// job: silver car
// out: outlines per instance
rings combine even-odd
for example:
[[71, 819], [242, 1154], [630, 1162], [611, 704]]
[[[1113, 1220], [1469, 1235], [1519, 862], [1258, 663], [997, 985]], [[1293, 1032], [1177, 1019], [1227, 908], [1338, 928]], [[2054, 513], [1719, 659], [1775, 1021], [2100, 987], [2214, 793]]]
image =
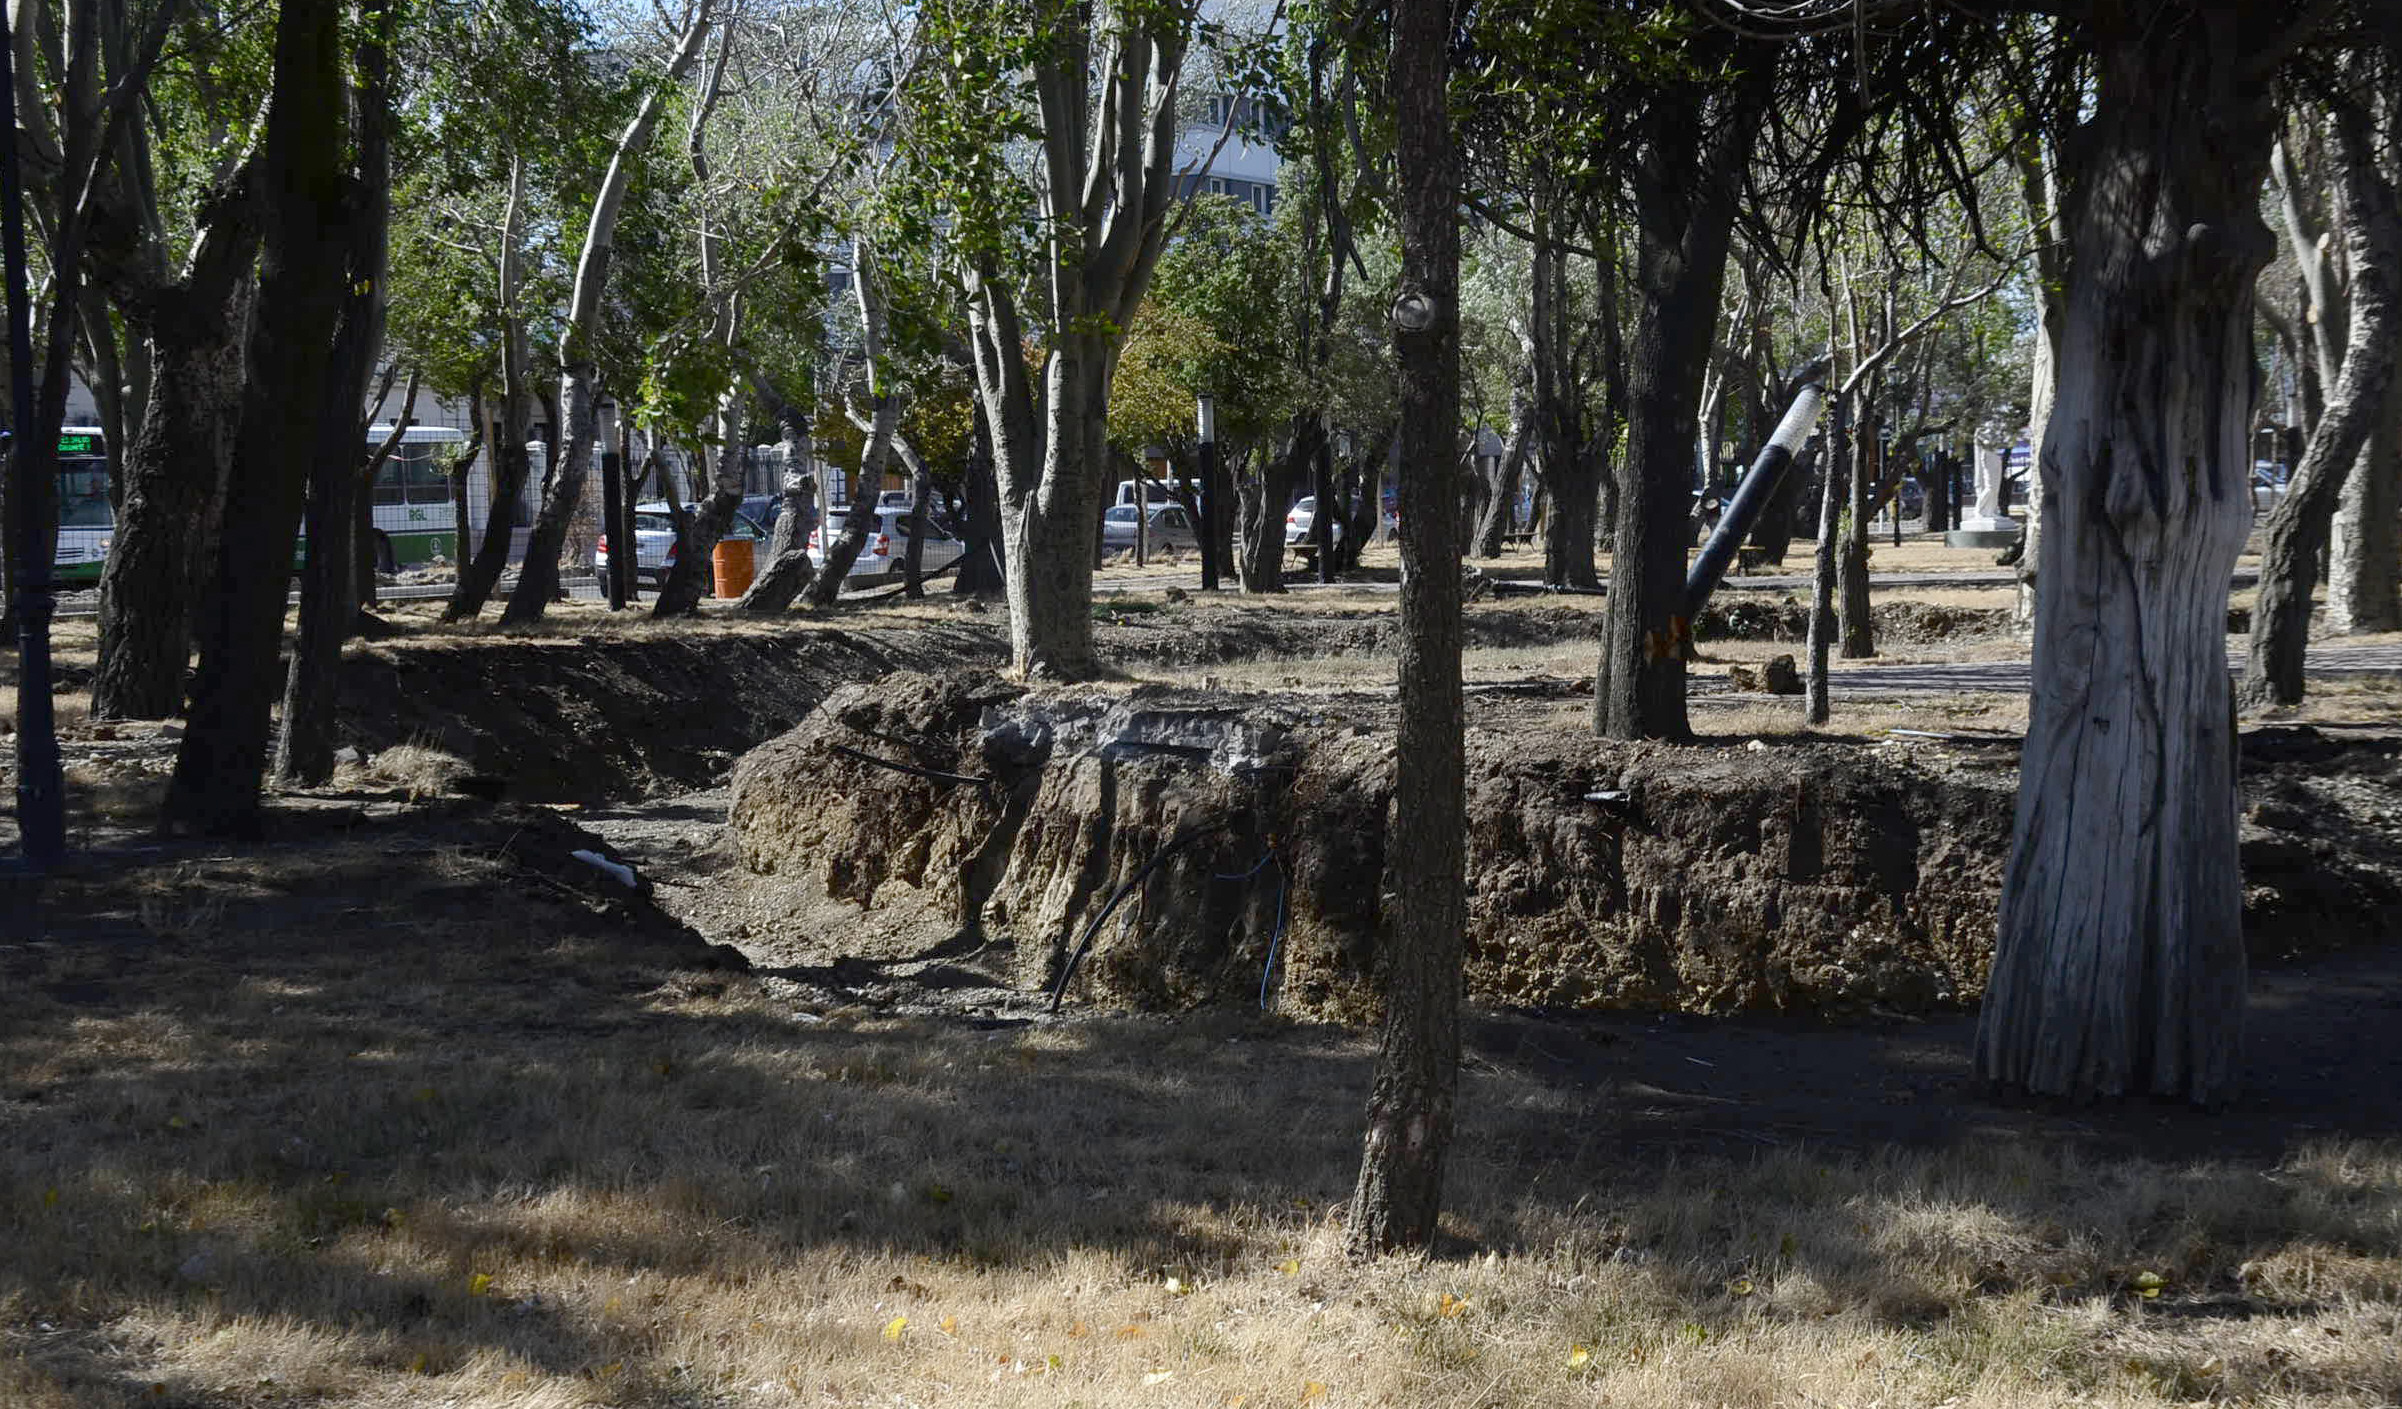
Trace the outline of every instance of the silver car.
[[[846, 576], [876, 578], [899, 573], [904, 566], [911, 509], [880, 506], [872, 511], [877, 519]], [[931, 574], [965, 555], [965, 544], [929, 520], [922, 543], [921, 572]], [[850, 510], [840, 507], [832, 512], [824, 526], [812, 531], [807, 547], [812, 556], [822, 561], [825, 544], [841, 535]]]
[[[666, 502], [653, 502], [637, 505], [634, 516], [636, 548], [635, 575], [637, 583], [661, 589], [680, 552], [680, 541]], [[762, 540], [768, 538], [767, 530], [749, 516], [737, 512], [728, 526], [724, 538]], [[594, 574], [605, 582], [611, 559], [610, 538], [605, 532], [599, 537], [594, 556]]]
[[[1172, 547], [1180, 549], [1195, 549], [1198, 545], [1197, 531], [1191, 517], [1181, 504], [1172, 503], [1148, 505], [1148, 544], [1150, 548]], [[1138, 508], [1130, 504], [1110, 506], [1104, 513], [1102, 530], [1104, 551], [1129, 551], [1136, 546]]]

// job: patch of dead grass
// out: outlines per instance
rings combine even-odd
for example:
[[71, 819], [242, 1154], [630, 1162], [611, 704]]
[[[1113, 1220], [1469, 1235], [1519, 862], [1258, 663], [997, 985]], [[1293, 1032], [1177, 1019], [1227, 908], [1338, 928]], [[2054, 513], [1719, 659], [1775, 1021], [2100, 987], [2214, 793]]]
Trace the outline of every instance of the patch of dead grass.
[[186, 908], [215, 899], [216, 928], [121, 963], [89, 945], [0, 951], [13, 996], [0, 1062], [0, 1402], [34, 1405], [250, 1403], [683, 1406], [700, 1404], [1189, 1405], [2163, 1405], [2197, 1400], [2367, 1406], [2402, 1398], [2402, 1147], [2330, 1142], [2269, 1165], [2102, 1160], [1993, 1140], [1936, 1152], [1770, 1150], [1755, 1158], [1641, 1162], [1560, 1137], [1639, 1093], [1554, 1085], [1519, 1067], [1477, 1062], [1465, 1077], [1442, 1257], [1355, 1267], [1340, 1252], [1370, 1041], [1227, 1015], [981, 1030], [844, 1010], [798, 1019], [771, 983], [642, 967], [571, 909], [516, 893], [491, 858], [437, 847], [414, 870], [363, 844], [278, 864], [202, 857], [123, 877]]

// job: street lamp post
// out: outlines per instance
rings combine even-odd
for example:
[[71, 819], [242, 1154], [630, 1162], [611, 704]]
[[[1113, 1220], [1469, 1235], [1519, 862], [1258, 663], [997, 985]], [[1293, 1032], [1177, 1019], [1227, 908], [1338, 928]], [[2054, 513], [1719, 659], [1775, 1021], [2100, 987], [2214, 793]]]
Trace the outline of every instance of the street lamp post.
[[632, 538], [623, 532], [623, 487], [616, 439], [617, 406], [612, 398], [603, 395], [594, 406], [598, 441], [601, 451], [601, 475], [603, 491], [603, 533], [612, 542], [603, 586], [610, 611], [622, 611], [626, 602], [625, 586], [627, 561], [636, 551]]
[[1197, 397], [1196, 421], [1201, 477], [1200, 502], [1202, 526], [1201, 547], [1202, 586], [1204, 591], [1217, 591], [1219, 584], [1220, 565], [1218, 561], [1221, 541], [1217, 500], [1217, 457], [1214, 396], [1202, 394]]

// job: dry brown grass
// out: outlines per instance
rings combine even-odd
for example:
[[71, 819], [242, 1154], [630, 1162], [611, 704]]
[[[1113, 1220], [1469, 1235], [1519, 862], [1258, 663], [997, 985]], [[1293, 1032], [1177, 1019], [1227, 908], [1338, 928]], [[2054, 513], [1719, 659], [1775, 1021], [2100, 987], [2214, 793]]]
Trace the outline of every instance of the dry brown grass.
[[1470, 1064], [1441, 1258], [1356, 1268], [1339, 1255], [1370, 1043], [1230, 1016], [982, 1030], [845, 1011], [798, 1017], [773, 982], [680, 972], [616, 947], [590, 912], [512, 890], [497, 862], [438, 846], [396, 863], [389, 836], [266, 864], [245, 857], [184, 859], [117, 878], [171, 942], [136, 951], [98, 940], [0, 951], [11, 991], [0, 1065], [0, 1401], [13, 1405], [416, 1405], [1493, 1406], [2390, 1404], [2402, 1397], [2402, 1147], [2326, 1143], [2264, 1166], [2103, 1161], [1990, 1139], [1939, 1152], [1770, 1150], [1753, 1159], [1630, 1159], [1578, 1133], [1644, 1093], [1558, 1084], [1504, 1062]]

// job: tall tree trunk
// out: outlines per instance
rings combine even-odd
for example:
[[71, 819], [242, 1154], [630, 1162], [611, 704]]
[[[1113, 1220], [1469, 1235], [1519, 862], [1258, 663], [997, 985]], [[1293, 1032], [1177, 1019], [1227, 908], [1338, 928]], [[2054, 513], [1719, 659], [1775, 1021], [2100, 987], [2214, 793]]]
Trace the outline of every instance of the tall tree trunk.
[[1476, 557], [1489, 560], [1499, 558], [1504, 553], [1506, 535], [1513, 526], [1530, 425], [1530, 402], [1525, 387], [1513, 388], [1511, 425], [1503, 452], [1492, 472], [1473, 539], [1473, 551]]
[[1684, 578], [1691, 533], [1693, 446], [1701, 379], [1712, 347], [1732, 229], [1740, 164], [1749, 147], [1752, 119], [1766, 95], [1767, 64], [1756, 60], [1725, 83], [1725, 98], [1714, 108], [1698, 84], [1682, 84], [1654, 104], [1645, 121], [1651, 133], [1636, 185], [1638, 314], [1629, 375], [1628, 455], [1621, 468], [1611, 582], [1596, 680], [1593, 721], [1596, 734], [1623, 739], [1688, 737], [1684, 669], [1691, 628], [1684, 615]]
[[998, 488], [991, 442], [990, 422], [980, 397], [974, 408], [974, 436], [965, 478], [966, 521], [965, 552], [953, 582], [954, 594], [981, 596], [1001, 595], [1005, 590]]
[[1285, 516], [1303, 467], [1316, 457], [1316, 441], [1324, 429], [1317, 415], [1299, 412], [1291, 418], [1283, 451], [1262, 456], [1257, 479], [1246, 488], [1242, 509], [1241, 541], [1236, 552], [1237, 575], [1244, 593], [1283, 593], [1282, 563], [1285, 546]]
[[1360, 1170], [1348, 1213], [1347, 1244], [1354, 1257], [1429, 1246], [1435, 1237], [1457, 1088], [1465, 899], [1464, 713], [1460, 674], [1462, 644], [1460, 482], [1456, 451], [1460, 396], [1458, 336], [1458, 174], [1446, 97], [1451, 8], [1440, 0], [1395, 0], [1393, 54], [1402, 275], [1393, 321], [1401, 397], [1402, 637], [1394, 792], [1386, 849], [1387, 893], [1408, 898], [1385, 909], [1384, 1014]]
[[908, 521], [908, 535], [904, 549], [903, 576], [903, 596], [912, 599], [923, 598], [923, 546], [932, 492], [930, 472], [921, 461], [912, 466], [912, 501]]
[[2011, 856], [2005, 871], [1997, 946], [1976, 1040], [1976, 1068], [1984, 1079], [2039, 1093], [2085, 1097], [2148, 1092], [2213, 1104], [2227, 1099], [2237, 1079], [2244, 998], [2234, 732], [2225, 667], [2223, 614], [2233, 563], [2248, 533], [2253, 279], [2272, 248], [2257, 206], [2275, 116], [2267, 74], [2247, 61], [2266, 47], [2285, 7], [2115, 3], [2087, 22], [2098, 77], [2068, 210], [2072, 250], [2059, 382], [2040, 467], [2046, 535], [2037, 598], [2033, 687]]
[[1851, 397], [1838, 394], [1833, 400], [1819, 486], [1819, 517], [1813, 557], [1812, 595], [1807, 638], [1807, 678], [1805, 686], [1805, 720], [1812, 725], [1827, 723], [1831, 715], [1829, 657], [1837, 631], [1834, 601], [1844, 488], [1850, 459]]
[[502, 223], [499, 265], [499, 312], [502, 326], [500, 400], [494, 430], [492, 490], [485, 528], [472, 556], [461, 561], [442, 617], [448, 623], [479, 617], [506, 568], [513, 546], [518, 507], [531, 472], [529, 445], [529, 342], [523, 296], [523, 245], [527, 170], [523, 153], [511, 153], [509, 194]]
[[[817, 577], [805, 594], [811, 605], [822, 608], [833, 605], [868, 538], [880, 522], [877, 507], [902, 406], [885, 367], [887, 322], [887, 307], [871, 244], [862, 236], [853, 238], [853, 284], [861, 312], [866, 373], [872, 410], [865, 431], [860, 467], [850, 486], [848, 510], [839, 537], [826, 530], [823, 539], [823, 560]], [[1089, 557], [1081, 549], [1067, 554], [1085, 566], [1089, 578]]]
[[1874, 464], [1878, 424], [1873, 418], [1854, 428], [1846, 480], [1848, 490], [1840, 553], [1841, 655], [1848, 660], [1875, 656], [1871, 615], [1869, 523], [1874, 511], [1871, 485], [1876, 476]]
[[1544, 582], [1554, 586], [1593, 587], [1600, 584], [1596, 564], [1596, 517], [1600, 500], [1601, 461], [1585, 455], [1578, 400], [1583, 393], [1573, 377], [1566, 249], [1543, 238], [1549, 231], [1549, 217], [1538, 208], [1532, 257], [1529, 332], [1532, 350], [1531, 450], [1552, 493], [1555, 510], [1544, 522]]
[[596, 436], [597, 349], [603, 300], [613, 258], [616, 227], [636, 163], [651, 142], [663, 106], [698, 59], [712, 22], [712, 0], [695, 0], [662, 81], [650, 90], [621, 134], [601, 186], [594, 196], [560, 347], [561, 428], [541, 507], [536, 515], [516, 585], [503, 612], [504, 624], [521, 625], [537, 622], [561, 591], [560, 558], [581, 503], [582, 487], [590, 471]]
[[[212, 567], [202, 550], [219, 515], [242, 398], [243, 363], [254, 299], [244, 278], [207, 317], [163, 320], [153, 339], [154, 376], [148, 408], [126, 459], [126, 475], [114, 539], [100, 585], [99, 650], [90, 705], [94, 719], [165, 718], [183, 713], [193, 615]], [[197, 334], [189, 342], [170, 328]]]
[[786, 611], [815, 576], [808, 548], [809, 525], [813, 516], [816, 489], [809, 423], [805, 411], [781, 395], [763, 392], [775, 415], [781, 432], [784, 461], [779, 486], [781, 505], [769, 541], [767, 560], [736, 605], [739, 611], [766, 616]]
[[2389, 386], [2384, 406], [2346, 482], [2334, 524], [2327, 622], [2333, 631], [2361, 634], [2402, 630], [2402, 386]]
[[[415, 403], [422, 383], [422, 368], [411, 367], [404, 388], [402, 402], [383, 441], [367, 453], [357, 470], [353, 497], [352, 541], [353, 605], [362, 617], [378, 601], [378, 580], [385, 549], [373, 523], [374, 483], [401, 447], [414, 420]], [[479, 449], [487, 433], [483, 407], [483, 391], [480, 383], [470, 390], [471, 420], [475, 430], [468, 443]], [[464, 536], [469, 522], [463, 510], [453, 519], [456, 526], [452, 555], [455, 567], [464, 563]], [[388, 369], [374, 405], [368, 409], [366, 421], [370, 426], [389, 393], [394, 369]], [[463, 466], [451, 477], [454, 502], [462, 507], [467, 503]]]
[[[2387, 394], [2394, 381], [2397, 337], [2402, 337], [2402, 206], [2382, 173], [2370, 116], [2353, 103], [2342, 103], [2336, 110], [2329, 141], [2336, 166], [2350, 272], [2349, 331], [2338, 372], [2306, 449], [2267, 525], [2242, 700], [2252, 710], [2299, 704], [2305, 691], [2304, 663], [2317, 570], [2343, 485], [2387, 408]], [[2391, 106], [2402, 112], [2402, 91], [2396, 91]]]
[[342, 5], [335, 0], [285, 0], [278, 14], [265, 147], [266, 218], [258, 301], [219, 552], [216, 590], [202, 611], [200, 659], [190, 716], [162, 809], [162, 825], [173, 831], [236, 836], [256, 832], [268, 755], [286, 592], [310, 463], [319, 451], [318, 428], [330, 370], [326, 353], [340, 315], [344, 272], [346, 101], [341, 35]]
[[[2065, 333], [2070, 252], [2062, 220], [2062, 196], [2057, 165], [2046, 147], [2021, 144], [2019, 160], [2023, 196], [2036, 240], [2035, 257], [2038, 309], [2030, 371], [2030, 466], [2041, 465], [2058, 389], [2060, 344]], [[2036, 584], [2042, 553], [2045, 499], [2031, 481], [2016, 573], [2015, 621], [2022, 632], [2032, 633], [2035, 618]]]
[[371, 538], [356, 535], [355, 501], [367, 493], [358, 470], [365, 434], [363, 401], [383, 339], [385, 274], [390, 213], [389, 82], [392, 0], [360, 0], [361, 42], [356, 52], [356, 169], [342, 231], [345, 275], [339, 325], [331, 348], [319, 405], [316, 453], [308, 472], [306, 515], [308, 543], [296, 637], [285, 688], [274, 770], [286, 782], [315, 785], [333, 775], [340, 653], [358, 609], [354, 555], [372, 558]]
[[747, 475], [746, 444], [748, 437], [740, 388], [730, 388], [721, 396], [717, 416], [718, 444], [709, 458], [712, 469], [711, 490], [695, 512], [685, 517], [680, 549], [653, 607], [655, 620], [697, 613], [700, 601], [712, 591], [715, 548], [731, 528], [742, 501]]

